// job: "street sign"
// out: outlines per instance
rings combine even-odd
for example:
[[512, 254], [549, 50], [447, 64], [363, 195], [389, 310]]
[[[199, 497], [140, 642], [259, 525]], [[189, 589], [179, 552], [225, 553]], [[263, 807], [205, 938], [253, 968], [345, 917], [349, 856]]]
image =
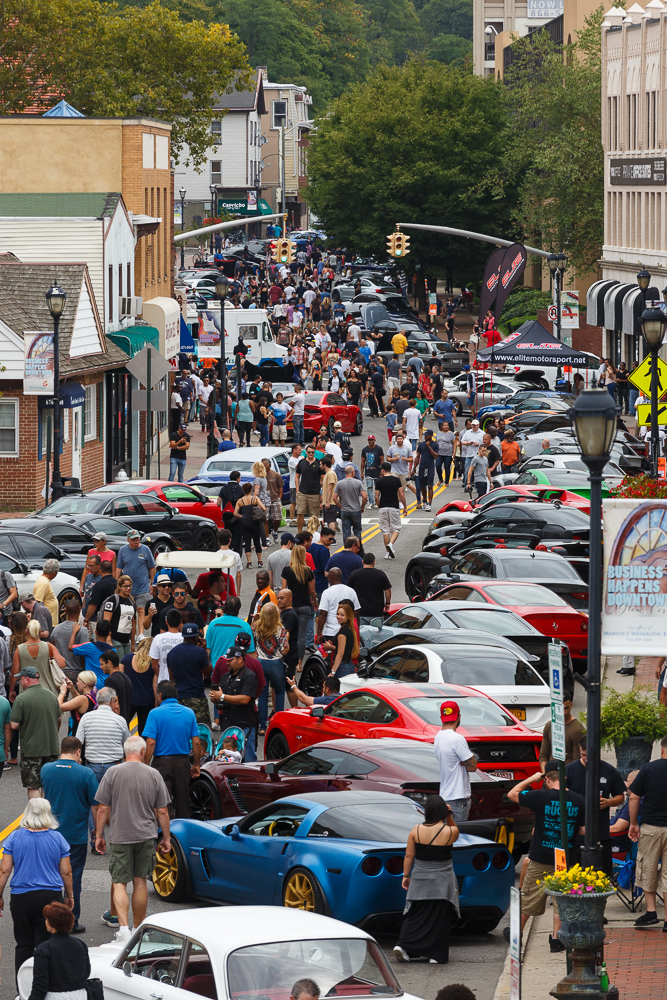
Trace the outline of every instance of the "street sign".
[[[151, 395], [151, 410], [157, 412], [164, 412], [167, 408], [167, 392], [164, 390], [152, 390]], [[148, 410], [147, 394], [147, 390], [132, 390], [132, 408], [136, 410], [143, 411]]]
[[554, 853], [555, 869], [556, 873], [567, 871], [567, 861], [565, 851], [561, 848], [554, 848]]
[[563, 700], [563, 683], [562, 650], [560, 644], [553, 643], [548, 646], [548, 657], [551, 700], [551, 733], [552, 753], [554, 760], [565, 761], [565, 730]]
[[[651, 398], [651, 368], [652, 360], [651, 355], [647, 355], [643, 362], [629, 376], [629, 381], [633, 383], [646, 397]], [[658, 398], [661, 398], [667, 389], [667, 365], [662, 359], [658, 357], [658, 378], [657, 382], [658, 388]]]
[[[636, 421], [638, 426], [650, 426], [651, 422], [651, 403], [645, 404], [636, 404]], [[658, 425], [667, 425], [667, 404], [658, 404]]]
[[549, 305], [547, 312], [548, 320], [555, 323], [558, 315], [557, 308], [555, 305]]
[[[174, 370], [157, 348], [151, 346], [151, 388], [157, 384]], [[126, 369], [143, 385], [147, 387], [147, 372], [149, 347], [145, 347], [126, 364]]]
[[518, 887], [510, 887], [510, 939], [509, 943], [510, 969], [510, 1000], [520, 1000], [521, 996], [521, 895]]

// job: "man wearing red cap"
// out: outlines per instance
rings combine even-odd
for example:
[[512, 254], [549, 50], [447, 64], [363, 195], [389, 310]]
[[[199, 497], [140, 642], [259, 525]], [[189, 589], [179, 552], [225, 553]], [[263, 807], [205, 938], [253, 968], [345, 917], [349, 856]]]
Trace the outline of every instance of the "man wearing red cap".
[[467, 773], [477, 771], [477, 760], [463, 736], [456, 731], [460, 723], [460, 711], [457, 701], [444, 701], [440, 708], [442, 727], [440, 732], [435, 735], [434, 750], [439, 763], [441, 781], [440, 788], [440, 795], [447, 803], [457, 825], [468, 818], [471, 800], [470, 780]]

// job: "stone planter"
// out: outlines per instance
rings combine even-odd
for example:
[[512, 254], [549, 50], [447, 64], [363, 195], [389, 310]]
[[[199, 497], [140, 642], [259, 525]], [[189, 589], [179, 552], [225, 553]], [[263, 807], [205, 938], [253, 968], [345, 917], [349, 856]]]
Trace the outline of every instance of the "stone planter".
[[586, 893], [582, 895], [563, 894], [545, 890], [557, 902], [561, 923], [561, 928], [558, 933], [558, 939], [571, 950], [572, 972], [558, 983], [551, 995], [563, 1000], [580, 996], [600, 997], [600, 979], [595, 973], [595, 960], [596, 950], [605, 939], [605, 929], [603, 924], [604, 912], [607, 899], [614, 893]]
[[617, 768], [624, 780], [631, 771], [640, 769], [643, 764], [650, 762], [652, 751], [652, 743], [648, 742], [641, 736], [633, 736], [622, 743], [615, 745]]

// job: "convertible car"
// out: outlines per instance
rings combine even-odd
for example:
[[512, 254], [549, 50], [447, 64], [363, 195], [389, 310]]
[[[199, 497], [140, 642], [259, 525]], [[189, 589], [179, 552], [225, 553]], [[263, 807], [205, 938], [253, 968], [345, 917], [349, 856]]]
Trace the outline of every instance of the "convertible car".
[[[89, 948], [91, 976], [102, 981], [105, 1000], [171, 1000], [194, 995], [217, 1000], [289, 1000], [293, 983], [302, 978], [315, 978], [324, 996], [418, 998], [403, 992], [380, 947], [367, 932], [326, 916], [294, 910], [282, 913], [278, 921], [273, 907], [246, 906], [242, 907], [182, 909], [152, 914], [133, 932], [129, 940]], [[18, 1000], [27, 1000], [31, 992], [34, 960], [30, 957], [18, 971]]]
[[[405, 847], [410, 830], [423, 820], [423, 808], [409, 799], [384, 792], [347, 791], [290, 796], [240, 817], [203, 823], [195, 820], [176, 819], [171, 825], [171, 851], [166, 855], [157, 852], [152, 885], [162, 899], [177, 903], [192, 897], [231, 903], [266, 904], [330, 915], [351, 925], [391, 927], [400, 922], [406, 895], [401, 883]], [[454, 868], [459, 886], [461, 922], [482, 933], [494, 929], [509, 907], [509, 896], [515, 875], [512, 856], [505, 846], [463, 833], [453, 848]]]

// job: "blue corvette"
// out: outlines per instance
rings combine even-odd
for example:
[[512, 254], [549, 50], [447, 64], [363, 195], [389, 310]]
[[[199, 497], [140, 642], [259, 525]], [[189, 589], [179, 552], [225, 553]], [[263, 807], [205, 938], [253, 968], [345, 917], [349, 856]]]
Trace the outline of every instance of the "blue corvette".
[[[247, 815], [208, 822], [178, 819], [171, 824], [171, 852], [167, 855], [157, 854], [153, 877], [154, 890], [165, 900], [179, 903], [191, 897], [218, 902], [292, 907], [325, 914], [357, 926], [396, 924], [404, 908], [406, 895], [401, 885], [405, 847], [410, 829], [423, 820], [423, 809], [411, 800], [385, 792], [348, 791], [289, 796], [261, 807]], [[500, 844], [462, 833], [453, 849], [453, 860], [459, 888], [462, 924], [481, 932], [493, 930], [507, 910], [515, 873], [511, 854]]]

